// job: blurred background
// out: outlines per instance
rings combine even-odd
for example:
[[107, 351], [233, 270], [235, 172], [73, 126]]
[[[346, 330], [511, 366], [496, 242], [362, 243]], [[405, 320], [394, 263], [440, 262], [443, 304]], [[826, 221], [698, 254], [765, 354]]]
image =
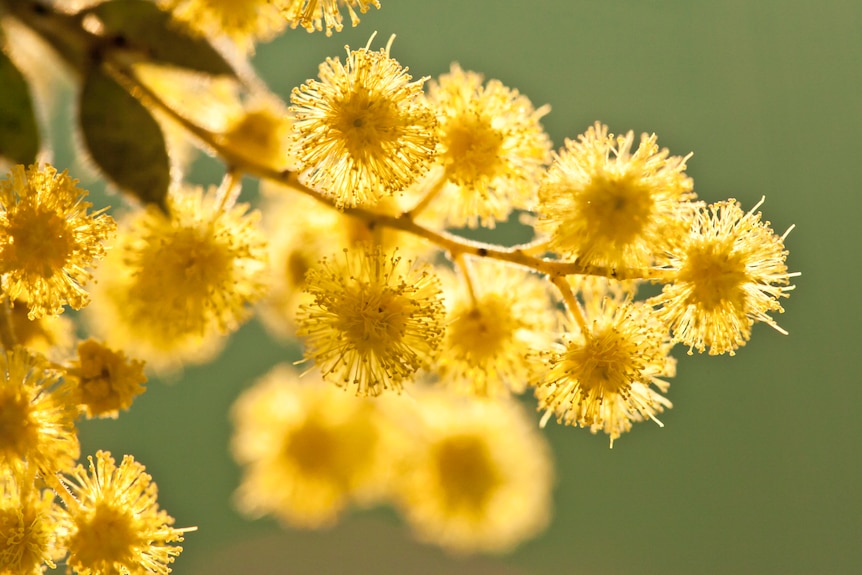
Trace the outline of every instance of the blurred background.
[[[550, 423], [547, 430], [557, 461], [554, 521], [542, 536], [501, 557], [459, 559], [411, 541], [406, 528], [391, 511], [356, 512], [328, 533], [284, 531], [274, 521], [247, 521], [234, 512], [230, 499], [240, 475], [228, 452], [228, 408], [239, 393], [277, 362], [296, 360], [298, 351], [273, 343], [254, 320], [236, 333], [216, 364], [187, 370], [179, 382], [151, 381], [149, 392], [117, 420], [82, 424], [83, 452], [131, 453], [149, 469], [160, 487], [160, 502], [182, 526], [196, 525], [173, 572], [196, 575], [341, 573], [480, 574], [823, 574], [862, 573], [862, 449], [859, 304], [862, 192], [857, 144], [862, 130], [862, 3], [853, 1], [719, 0], [706, 2], [626, 0], [471, 0], [381, 0], [383, 9], [365, 14], [359, 27], [328, 37], [297, 30], [258, 48], [254, 63], [273, 91], [287, 101], [291, 88], [314, 76], [325, 56], [344, 56], [344, 44], [359, 48], [377, 30], [376, 48], [397, 33], [392, 54], [416, 76], [439, 76], [454, 61], [525, 93], [537, 107], [548, 102], [553, 110], [543, 121], [557, 148], [599, 119], [614, 132], [655, 132], [675, 156], [695, 152], [688, 164], [699, 197], [710, 202], [734, 196], [747, 210], [766, 195], [763, 212], [779, 234], [796, 223], [787, 241], [790, 270], [803, 272], [779, 322], [790, 336], [757, 325], [751, 342], [734, 357], [686, 356], [683, 349], [669, 395], [675, 408], [661, 416], [666, 427], [640, 423], [609, 450], [607, 438]], [[190, 176], [199, 183], [218, 182], [220, 165], [204, 157]], [[69, 137], [57, 144], [56, 166], [73, 164]]]

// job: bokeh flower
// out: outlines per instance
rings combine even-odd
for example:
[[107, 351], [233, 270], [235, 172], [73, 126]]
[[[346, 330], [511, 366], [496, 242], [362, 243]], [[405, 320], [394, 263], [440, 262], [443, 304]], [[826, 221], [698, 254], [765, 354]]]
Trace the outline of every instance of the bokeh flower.
[[222, 337], [234, 330], [250, 315], [251, 307], [265, 292], [266, 245], [258, 226], [259, 212], [249, 212], [246, 203], [223, 209], [214, 189], [205, 193], [201, 188], [175, 189], [169, 197], [169, 216], [152, 206], [133, 214], [124, 221], [116, 248], [105, 262], [88, 316], [96, 334], [110, 346], [124, 351], [158, 369], [176, 368], [183, 363], [209, 360], [220, 347]]
[[415, 395], [415, 426], [412, 446], [404, 461], [399, 481], [395, 483], [396, 502], [418, 538], [457, 553], [488, 552], [505, 552], [538, 533], [546, 526], [550, 516], [553, 470], [548, 446], [530, 418], [514, 399], [503, 398], [493, 401], [472, 398], [438, 390], [428, 390]]
[[88, 418], [101, 417], [117, 418], [120, 410], [128, 410], [135, 398], [146, 390], [144, 383], [148, 380], [144, 373], [144, 363], [138, 360], [127, 358], [124, 352], [110, 349], [93, 339], [88, 339], [78, 344], [78, 356], [66, 373], [68, 381], [74, 388], [77, 403], [82, 411]]
[[351, 502], [366, 504], [376, 500], [387, 490], [391, 469], [386, 427], [372, 400], [353, 396], [321, 380], [318, 372], [307, 373], [301, 381], [293, 368], [282, 365], [276, 367], [238, 398], [231, 411], [235, 429], [232, 444], [233, 455], [243, 467], [243, 477], [235, 495], [236, 504], [244, 514], [252, 516], [273, 515], [286, 525], [308, 528], [330, 527]]

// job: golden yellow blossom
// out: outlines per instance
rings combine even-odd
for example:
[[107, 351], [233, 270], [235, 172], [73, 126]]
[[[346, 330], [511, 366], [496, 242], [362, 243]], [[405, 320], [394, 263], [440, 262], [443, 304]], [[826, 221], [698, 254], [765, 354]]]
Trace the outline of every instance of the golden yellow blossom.
[[546, 368], [546, 373], [537, 380], [535, 393], [541, 410], [546, 410], [542, 426], [553, 413], [560, 423], [589, 427], [592, 433], [602, 431], [610, 436], [611, 445], [621, 434], [630, 430], [632, 421], [641, 421], [648, 418], [661, 425], [655, 415], [672, 404], [650, 386], [654, 384], [659, 391], [665, 392], [669, 384], [662, 378], [675, 376], [675, 361], [669, 354], [671, 345], [664, 325], [653, 317], [653, 310], [645, 303], [632, 301], [625, 291], [612, 287], [605, 291], [594, 288], [584, 291], [586, 332], [573, 325], [562, 337], [562, 343], [539, 355]]
[[74, 387], [78, 405], [88, 418], [99, 417], [117, 418], [120, 410], [127, 410], [131, 405], [135, 397], [146, 391], [144, 384], [147, 380], [144, 371], [144, 362], [127, 358], [123, 352], [112, 350], [91, 338], [78, 345], [78, 357], [72, 366], [67, 371], [67, 377]]
[[669, 264], [673, 272], [672, 282], [664, 286], [662, 293], [649, 301], [659, 308], [659, 317], [671, 327], [675, 340], [702, 352], [708, 347], [711, 355], [731, 353], [749, 340], [752, 324], [758, 320], [785, 334], [770, 316], [770, 312], [783, 312], [779, 299], [788, 296], [792, 288], [790, 278], [800, 274], [788, 273], [785, 261], [788, 252], [784, 249], [784, 240], [788, 232], [781, 236], [776, 235], [769, 223], [761, 221], [761, 212], [755, 212], [764, 201], [758, 202], [749, 212], [743, 212], [739, 203], [733, 199], [713, 204], [698, 212], [687, 241], [674, 252]]
[[532, 378], [533, 362], [527, 360], [530, 350], [544, 349], [550, 345], [557, 325], [557, 313], [554, 309], [548, 289], [549, 283], [524, 269], [485, 260], [469, 261], [472, 272], [468, 282], [463, 275], [456, 278], [447, 276], [444, 293], [447, 310], [447, 330], [441, 353], [432, 370], [439, 375], [441, 383], [463, 392], [486, 396], [496, 396], [522, 392]]
[[449, 73], [429, 83], [428, 100], [438, 117], [439, 161], [444, 167], [443, 175], [449, 185], [444, 186], [438, 200], [429, 205], [429, 214], [438, 214], [447, 225], [455, 227], [480, 225], [493, 228], [497, 221], [505, 221], [512, 209], [532, 209], [536, 202], [536, 193], [544, 166], [550, 159], [551, 143], [538, 120], [551, 110], [547, 105], [535, 110], [527, 97], [495, 80], [484, 83], [481, 74], [463, 71], [457, 64], [453, 64]]
[[653, 263], [655, 256], [683, 243], [693, 211], [693, 181], [684, 173], [687, 157], [669, 156], [668, 149], [658, 149], [656, 136], [643, 134], [637, 149], [633, 153], [634, 133], [630, 132], [624, 136], [609, 135], [607, 126], [597, 123], [575, 140], [567, 140], [564, 149], [555, 155], [539, 193], [537, 230], [550, 234], [550, 248], [567, 257], [576, 257], [584, 264], [612, 267], [642, 267]]
[[400, 390], [404, 381], [409, 379], [435, 355], [443, 335], [443, 310], [439, 281], [427, 268], [414, 266], [412, 262], [403, 260], [397, 253], [387, 254], [379, 248], [345, 250], [340, 256], [324, 259], [306, 274], [306, 289], [315, 302], [300, 306], [297, 334], [304, 339], [306, 359], [312, 360], [321, 370], [325, 379], [342, 386], [355, 386], [357, 395], [378, 395], [384, 389]]
[[434, 115], [424, 102], [422, 91], [423, 80], [413, 81], [405, 68], [389, 56], [388, 47], [377, 52], [365, 48], [349, 52], [345, 66], [336, 58], [328, 58], [319, 68], [319, 81], [310, 80], [292, 92], [296, 145], [302, 166], [307, 170], [306, 179], [308, 184], [329, 194], [339, 207], [374, 204], [382, 198], [406, 188], [425, 172], [434, 154], [436, 144]]
[[55, 493], [48, 489], [41, 491], [35, 487], [35, 478], [32, 473], [0, 466], [0, 573], [22, 575], [41, 575], [46, 567], [55, 568], [55, 562], [64, 555], [64, 551], [58, 540], [58, 535], [63, 531], [62, 511], [55, 501]]
[[121, 349], [157, 368], [170, 368], [187, 361], [204, 361], [219, 349], [219, 337], [236, 329], [250, 314], [250, 306], [265, 293], [266, 246], [258, 226], [259, 212], [248, 213], [246, 203], [223, 210], [214, 189], [206, 193], [200, 188], [175, 189], [169, 198], [169, 216], [153, 207], [137, 212], [124, 221], [116, 248], [105, 262], [88, 316], [95, 330], [110, 346]]
[[308, 528], [330, 527], [350, 502], [368, 503], [378, 498], [387, 489], [389, 474], [386, 429], [373, 401], [352, 396], [322, 381], [317, 372], [307, 373], [301, 382], [293, 368], [282, 365], [274, 369], [238, 398], [232, 409], [232, 418], [236, 429], [232, 442], [234, 456], [244, 468], [242, 482], [236, 493], [236, 502], [242, 512], [250, 516], [273, 515], [286, 525]]
[[339, 9], [339, 4], [347, 9], [352, 23], [354, 27], [360, 22], [356, 10], [364, 14], [372, 6], [379, 9], [380, 5], [379, 0], [270, 0], [278, 7], [293, 29], [300, 25], [309, 32], [326, 30], [327, 36], [331, 35], [333, 29], [340, 32], [343, 27], [343, 18]]
[[441, 391], [428, 391], [416, 395], [416, 424], [415, 437], [395, 488], [398, 505], [419, 538], [458, 553], [483, 552], [506, 552], [523, 541], [538, 534], [547, 524], [551, 509], [551, 491], [553, 472], [548, 446], [530, 418], [515, 400], [506, 398], [490, 401], [455, 395]]
[[[323, 209], [319, 202], [306, 196], [297, 194], [288, 189], [263, 182], [261, 187], [263, 198], [261, 209], [269, 250], [270, 287], [258, 316], [270, 332], [281, 339], [295, 338], [295, 317], [300, 301], [311, 301], [309, 294], [303, 294], [306, 272], [325, 256], [344, 248], [352, 248], [367, 243], [379, 244], [383, 250], [395, 249], [413, 259], [420, 259], [434, 250], [434, 245], [413, 235], [380, 226], [371, 228], [360, 219], [332, 209]], [[401, 213], [400, 196], [382, 199], [372, 210], [390, 215]]]
[[59, 375], [48, 368], [46, 361], [20, 347], [10, 350], [0, 351], [0, 468], [12, 468], [20, 470], [28, 467], [48, 474], [72, 468], [79, 455], [79, 444], [74, 422], [76, 413], [69, 386], [59, 381]]
[[254, 42], [271, 40], [286, 27], [286, 22], [277, 9], [270, 0], [156, 0], [161, 9], [171, 11], [174, 19], [182, 23], [197, 34], [212, 37], [228, 36], [244, 53], [254, 52]]
[[118, 467], [109, 453], [98, 451], [95, 460], [90, 456], [88, 470], [79, 464], [64, 481], [74, 499], [66, 500], [69, 529], [64, 541], [68, 550], [67, 565], [70, 571], [80, 575], [124, 574], [129, 575], [167, 575], [171, 570], [169, 566], [183, 549], [179, 546], [169, 544], [183, 541], [183, 533], [187, 530], [173, 528], [174, 519], [158, 507], [156, 485], [143, 466], [127, 454]]
[[34, 165], [25, 168], [21, 165], [13, 166], [6, 179], [0, 181], [0, 271], [3, 291], [11, 297], [26, 300], [30, 309], [29, 317], [33, 319], [49, 314], [62, 314], [64, 304], [79, 309], [87, 305], [89, 297], [83, 287], [92, 276], [87, 268], [106, 253], [104, 244], [114, 233], [115, 225], [111, 217], [101, 211], [87, 213], [92, 204], [84, 201], [88, 191], [80, 189], [65, 171], [59, 174], [54, 167]]

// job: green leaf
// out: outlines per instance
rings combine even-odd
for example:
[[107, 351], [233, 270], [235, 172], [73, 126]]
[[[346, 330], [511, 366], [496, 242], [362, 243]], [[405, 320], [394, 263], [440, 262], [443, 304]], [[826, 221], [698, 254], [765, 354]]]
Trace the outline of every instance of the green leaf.
[[99, 4], [88, 11], [99, 18], [104, 27], [104, 34], [135, 49], [144, 51], [150, 61], [165, 63], [214, 75], [223, 75], [236, 76], [234, 70], [220, 54], [205, 39], [189, 35], [172, 20], [170, 14], [161, 10], [151, 0], [114, 0]]
[[0, 50], [0, 155], [20, 164], [29, 164], [35, 161], [39, 148], [39, 133], [27, 82], [21, 73], [4, 53]]
[[79, 118], [86, 146], [93, 160], [118, 187], [146, 203], [153, 203], [166, 210], [166, 198], [170, 181], [170, 165], [163, 134], [158, 124], [147, 109], [116, 82], [97, 68], [92, 68], [84, 79], [80, 97]]

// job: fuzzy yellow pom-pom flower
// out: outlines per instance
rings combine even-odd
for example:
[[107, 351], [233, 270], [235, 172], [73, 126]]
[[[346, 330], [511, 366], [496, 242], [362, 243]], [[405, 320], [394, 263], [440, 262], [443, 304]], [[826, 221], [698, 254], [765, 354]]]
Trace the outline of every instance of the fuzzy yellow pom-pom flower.
[[425, 172], [434, 154], [436, 144], [434, 115], [423, 101], [422, 80], [413, 81], [405, 68], [389, 56], [388, 47], [377, 52], [365, 48], [349, 52], [345, 66], [337, 58], [328, 58], [319, 68], [320, 81], [311, 80], [291, 92], [295, 122], [296, 149], [303, 167], [308, 170], [307, 183], [328, 193], [339, 206], [372, 205], [382, 198], [406, 188]]
[[60, 359], [66, 357], [72, 349], [75, 342], [75, 326], [73, 321], [65, 315], [47, 315], [34, 319], [28, 317], [29, 312], [26, 302], [20, 300], [13, 303], [9, 315], [11, 325], [17, 344], [39, 354], [44, 355], [52, 359]]
[[64, 555], [64, 551], [57, 538], [64, 528], [62, 510], [56, 503], [54, 492], [48, 489], [41, 491], [35, 487], [35, 479], [31, 473], [5, 467], [0, 467], [0, 572], [18, 575], [41, 575], [46, 567], [55, 568], [55, 562]]
[[262, 296], [265, 290], [266, 246], [258, 226], [259, 212], [247, 213], [248, 205], [240, 204], [228, 209], [223, 209], [213, 189], [206, 193], [200, 188], [176, 189], [169, 198], [169, 216], [153, 207], [137, 212], [124, 222], [116, 248], [105, 261], [88, 315], [97, 333], [111, 346], [122, 349], [157, 368], [170, 368], [187, 361], [202, 361], [211, 357], [220, 345], [219, 337], [235, 330], [250, 313], [250, 305]]
[[547, 525], [551, 508], [550, 495], [553, 473], [548, 446], [525, 411], [513, 399], [503, 398], [491, 401], [429, 390], [416, 396], [415, 437], [398, 481], [394, 485], [397, 503], [419, 538], [459, 553], [482, 552], [505, 552], [538, 533]]
[[270, 0], [156, 0], [160, 8], [171, 11], [173, 18], [186, 26], [192, 31], [200, 35], [212, 37], [227, 36], [244, 52], [253, 52], [255, 42], [271, 40], [287, 26], [284, 18]]
[[532, 378], [533, 363], [527, 359], [531, 350], [543, 349], [550, 345], [557, 325], [557, 314], [553, 308], [547, 282], [523, 269], [495, 262], [473, 261], [469, 279], [445, 276], [444, 291], [447, 310], [447, 329], [441, 353], [432, 370], [439, 375], [442, 384], [464, 392], [486, 396], [496, 396], [522, 392]]
[[13, 350], [0, 351], [0, 468], [10, 467], [21, 470], [28, 467], [49, 473], [71, 469], [79, 455], [79, 444], [74, 423], [76, 410], [69, 386], [59, 381], [59, 375], [48, 368], [46, 361], [18, 346]]
[[444, 333], [440, 281], [427, 268], [420, 268], [394, 254], [387, 254], [378, 248], [360, 247], [329, 259], [325, 258], [306, 274], [306, 291], [314, 297], [313, 303], [302, 305], [298, 315], [298, 335], [303, 338], [306, 346], [305, 357], [319, 366], [325, 379], [343, 386], [354, 386], [358, 395], [377, 395], [385, 389], [400, 390], [404, 381], [409, 379], [435, 355]]
[[531, 209], [536, 203], [536, 193], [544, 165], [550, 160], [551, 142], [538, 121], [550, 110], [546, 105], [536, 110], [527, 97], [495, 80], [484, 83], [481, 74], [463, 71], [457, 64], [453, 64], [449, 73], [429, 83], [428, 99], [438, 116], [438, 134], [440, 145], [438, 160], [443, 166], [443, 177], [446, 181], [438, 200], [429, 206], [429, 216], [436, 214], [450, 226], [459, 227], [465, 225], [494, 227], [496, 221], [505, 220], [513, 209]]
[[185, 529], [173, 528], [174, 519], [158, 507], [156, 485], [143, 466], [127, 454], [118, 467], [109, 453], [100, 450], [94, 459], [90, 456], [88, 470], [79, 464], [64, 481], [66, 487], [74, 498], [65, 501], [68, 531], [64, 539], [69, 555], [66, 561], [70, 571], [80, 575], [124, 574], [129, 575], [167, 575], [171, 570], [169, 566], [183, 548], [169, 543], [182, 542]]
[[148, 379], [144, 374], [144, 363], [138, 360], [128, 359], [123, 352], [112, 350], [91, 338], [78, 345], [78, 357], [71, 368], [67, 370], [67, 377], [74, 386], [78, 404], [88, 418], [99, 417], [117, 418], [120, 410], [127, 410], [131, 405], [135, 397], [146, 391], [144, 384]]
[[340, 32], [343, 27], [343, 18], [339, 9], [339, 5], [346, 7], [350, 17], [352, 26], [357, 26], [359, 19], [356, 10], [364, 14], [372, 6], [379, 9], [380, 5], [379, 0], [270, 0], [280, 9], [292, 28], [300, 26], [309, 32], [325, 30], [327, 35], [331, 35], [333, 29]]
[[788, 296], [792, 288], [790, 278], [800, 274], [788, 272], [785, 261], [788, 252], [784, 249], [784, 240], [789, 230], [782, 236], [777, 235], [755, 210], [762, 204], [763, 199], [748, 212], [743, 212], [738, 201], [730, 200], [713, 204], [698, 213], [687, 240], [672, 256], [669, 267], [673, 270], [672, 283], [665, 285], [662, 293], [649, 301], [660, 308], [658, 316], [671, 326], [675, 340], [703, 352], [708, 346], [710, 355], [730, 353], [747, 342], [754, 322], [760, 321], [786, 334], [770, 316], [770, 312], [783, 312], [779, 299]]
[[86, 191], [76, 187], [76, 181], [71, 179], [65, 171], [59, 174], [52, 166], [31, 165], [28, 169], [19, 165], [12, 168], [6, 179], [0, 180], [0, 271], [3, 291], [11, 297], [26, 300], [29, 307], [29, 317], [33, 319], [49, 314], [60, 314], [66, 304], [77, 310], [87, 305], [89, 298], [83, 287], [92, 276], [87, 268], [106, 253], [104, 244], [114, 233], [115, 225], [112, 219], [102, 211], [87, 213], [92, 204], [85, 201]]
[[575, 141], [567, 140], [564, 149], [555, 155], [539, 193], [537, 229], [550, 235], [550, 248], [568, 257], [577, 257], [581, 263], [609, 267], [637, 267], [650, 265], [657, 254], [678, 245], [684, 240], [693, 211], [693, 182], [684, 172], [687, 157], [670, 156], [667, 149], [658, 150], [656, 135], [642, 135], [639, 146], [633, 152], [634, 134], [630, 132], [624, 136], [609, 135], [607, 127], [597, 122]]
[[389, 478], [389, 468], [385, 423], [372, 400], [354, 397], [322, 381], [316, 372], [308, 373], [301, 382], [294, 370], [286, 366], [278, 366], [237, 399], [231, 414], [236, 428], [232, 443], [234, 456], [244, 467], [243, 479], [236, 493], [237, 504], [244, 513], [254, 516], [273, 515], [287, 525], [308, 528], [330, 527], [350, 502], [370, 503], [385, 492]]
[[537, 356], [545, 363], [546, 373], [538, 379], [535, 393], [541, 410], [546, 410], [543, 426], [553, 413], [559, 422], [589, 428], [594, 433], [602, 431], [610, 436], [611, 445], [621, 434], [630, 430], [632, 421], [641, 421], [648, 418], [660, 424], [655, 415], [672, 405], [667, 399], [650, 386], [654, 384], [661, 393], [667, 391], [668, 383], [662, 378], [675, 376], [675, 361], [669, 354], [671, 346], [664, 324], [654, 319], [652, 309], [644, 303], [632, 301], [625, 291], [614, 285], [602, 288], [605, 282], [598, 282], [583, 290], [586, 330], [574, 326], [562, 336], [562, 344]]

